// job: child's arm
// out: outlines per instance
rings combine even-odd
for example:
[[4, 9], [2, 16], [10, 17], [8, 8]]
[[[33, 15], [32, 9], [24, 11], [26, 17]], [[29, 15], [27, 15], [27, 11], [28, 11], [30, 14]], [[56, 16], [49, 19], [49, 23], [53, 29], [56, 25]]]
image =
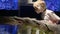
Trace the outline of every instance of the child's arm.
[[53, 23], [58, 23], [58, 22], [60, 19], [60, 17], [58, 16], [53, 12], [49, 13], [48, 12], [49, 18]]

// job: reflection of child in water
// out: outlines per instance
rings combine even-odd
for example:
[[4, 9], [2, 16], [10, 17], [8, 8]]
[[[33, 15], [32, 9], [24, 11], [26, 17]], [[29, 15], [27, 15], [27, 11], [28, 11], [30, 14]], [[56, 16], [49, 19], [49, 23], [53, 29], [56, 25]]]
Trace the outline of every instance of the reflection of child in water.
[[53, 11], [46, 9], [46, 6], [44, 1], [43, 0], [39, 0], [33, 3], [33, 7], [34, 7], [37, 14], [42, 13], [42, 18], [45, 20], [47, 20], [53, 23], [58, 23], [59, 19], [60, 21], [60, 17], [58, 17]]

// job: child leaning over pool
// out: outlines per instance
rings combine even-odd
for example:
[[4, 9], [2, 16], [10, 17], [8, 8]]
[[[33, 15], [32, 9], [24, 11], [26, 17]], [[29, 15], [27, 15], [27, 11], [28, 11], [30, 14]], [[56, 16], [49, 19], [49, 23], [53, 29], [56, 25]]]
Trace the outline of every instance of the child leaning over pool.
[[33, 3], [33, 7], [34, 7], [36, 13], [38, 14], [42, 13], [41, 17], [43, 18], [41, 19], [47, 20], [51, 23], [54, 24], [52, 23], [57, 24], [59, 22], [60, 18], [59, 16], [58, 16], [51, 10], [46, 9], [46, 5], [44, 1], [45, 0], [37, 0], [37, 1]]

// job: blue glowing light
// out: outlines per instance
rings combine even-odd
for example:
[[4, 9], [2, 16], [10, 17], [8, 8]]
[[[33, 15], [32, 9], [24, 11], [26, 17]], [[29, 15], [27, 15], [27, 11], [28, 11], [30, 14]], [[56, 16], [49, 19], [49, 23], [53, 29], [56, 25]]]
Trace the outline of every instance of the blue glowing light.
[[60, 11], [60, 0], [45, 0], [47, 9], [49, 9], [55, 11]]
[[0, 0], [0, 11], [1, 9], [10, 10], [17, 10], [18, 8], [18, 0]]

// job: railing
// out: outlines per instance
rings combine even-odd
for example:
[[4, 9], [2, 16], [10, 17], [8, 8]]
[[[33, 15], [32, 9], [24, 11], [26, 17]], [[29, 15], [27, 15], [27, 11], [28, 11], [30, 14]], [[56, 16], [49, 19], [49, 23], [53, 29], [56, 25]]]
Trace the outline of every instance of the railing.
[[[6, 29], [5, 30], [6, 30], [5, 32], [9, 30], [10, 31], [10, 34], [12, 32], [12, 34], [54, 34], [55, 33], [55, 30], [54, 29], [56, 28], [55, 27], [48, 24], [47, 26], [44, 21], [41, 20], [37, 20], [35, 18], [28, 18], [29, 17], [21, 18], [21, 17], [4, 17], [4, 18], [3, 17], [0, 17], [1, 19], [0, 20], [4, 22], [4, 24], [8, 24], [12, 26], [9, 26], [7, 25], [7, 26], [5, 26]], [[13, 28], [10, 30], [11, 27]], [[1, 20], [2, 18], [3, 20]], [[1, 29], [0, 32], [1, 32]], [[6, 27], [8, 27], [6, 28]], [[9, 28], [7, 29], [7, 28]], [[44, 22], [44, 23], [43, 22]], [[50, 28], [49, 27], [50, 27]], [[54, 28], [53, 28], [54, 27]], [[4, 30], [4, 29], [3, 30]], [[51, 29], [52, 29], [52, 30]], [[53, 30], [54, 30], [54, 31]], [[17, 33], [18, 32], [18, 33]]]
[[30, 18], [26, 17], [26, 18], [15, 17], [16, 20], [19, 20], [20, 23], [22, 23], [24, 24], [20, 26], [18, 33], [21, 34], [54, 34], [54, 31], [50, 30], [49, 29], [47, 25], [43, 23], [40, 22], [40, 20], [36, 20], [35, 18]]

